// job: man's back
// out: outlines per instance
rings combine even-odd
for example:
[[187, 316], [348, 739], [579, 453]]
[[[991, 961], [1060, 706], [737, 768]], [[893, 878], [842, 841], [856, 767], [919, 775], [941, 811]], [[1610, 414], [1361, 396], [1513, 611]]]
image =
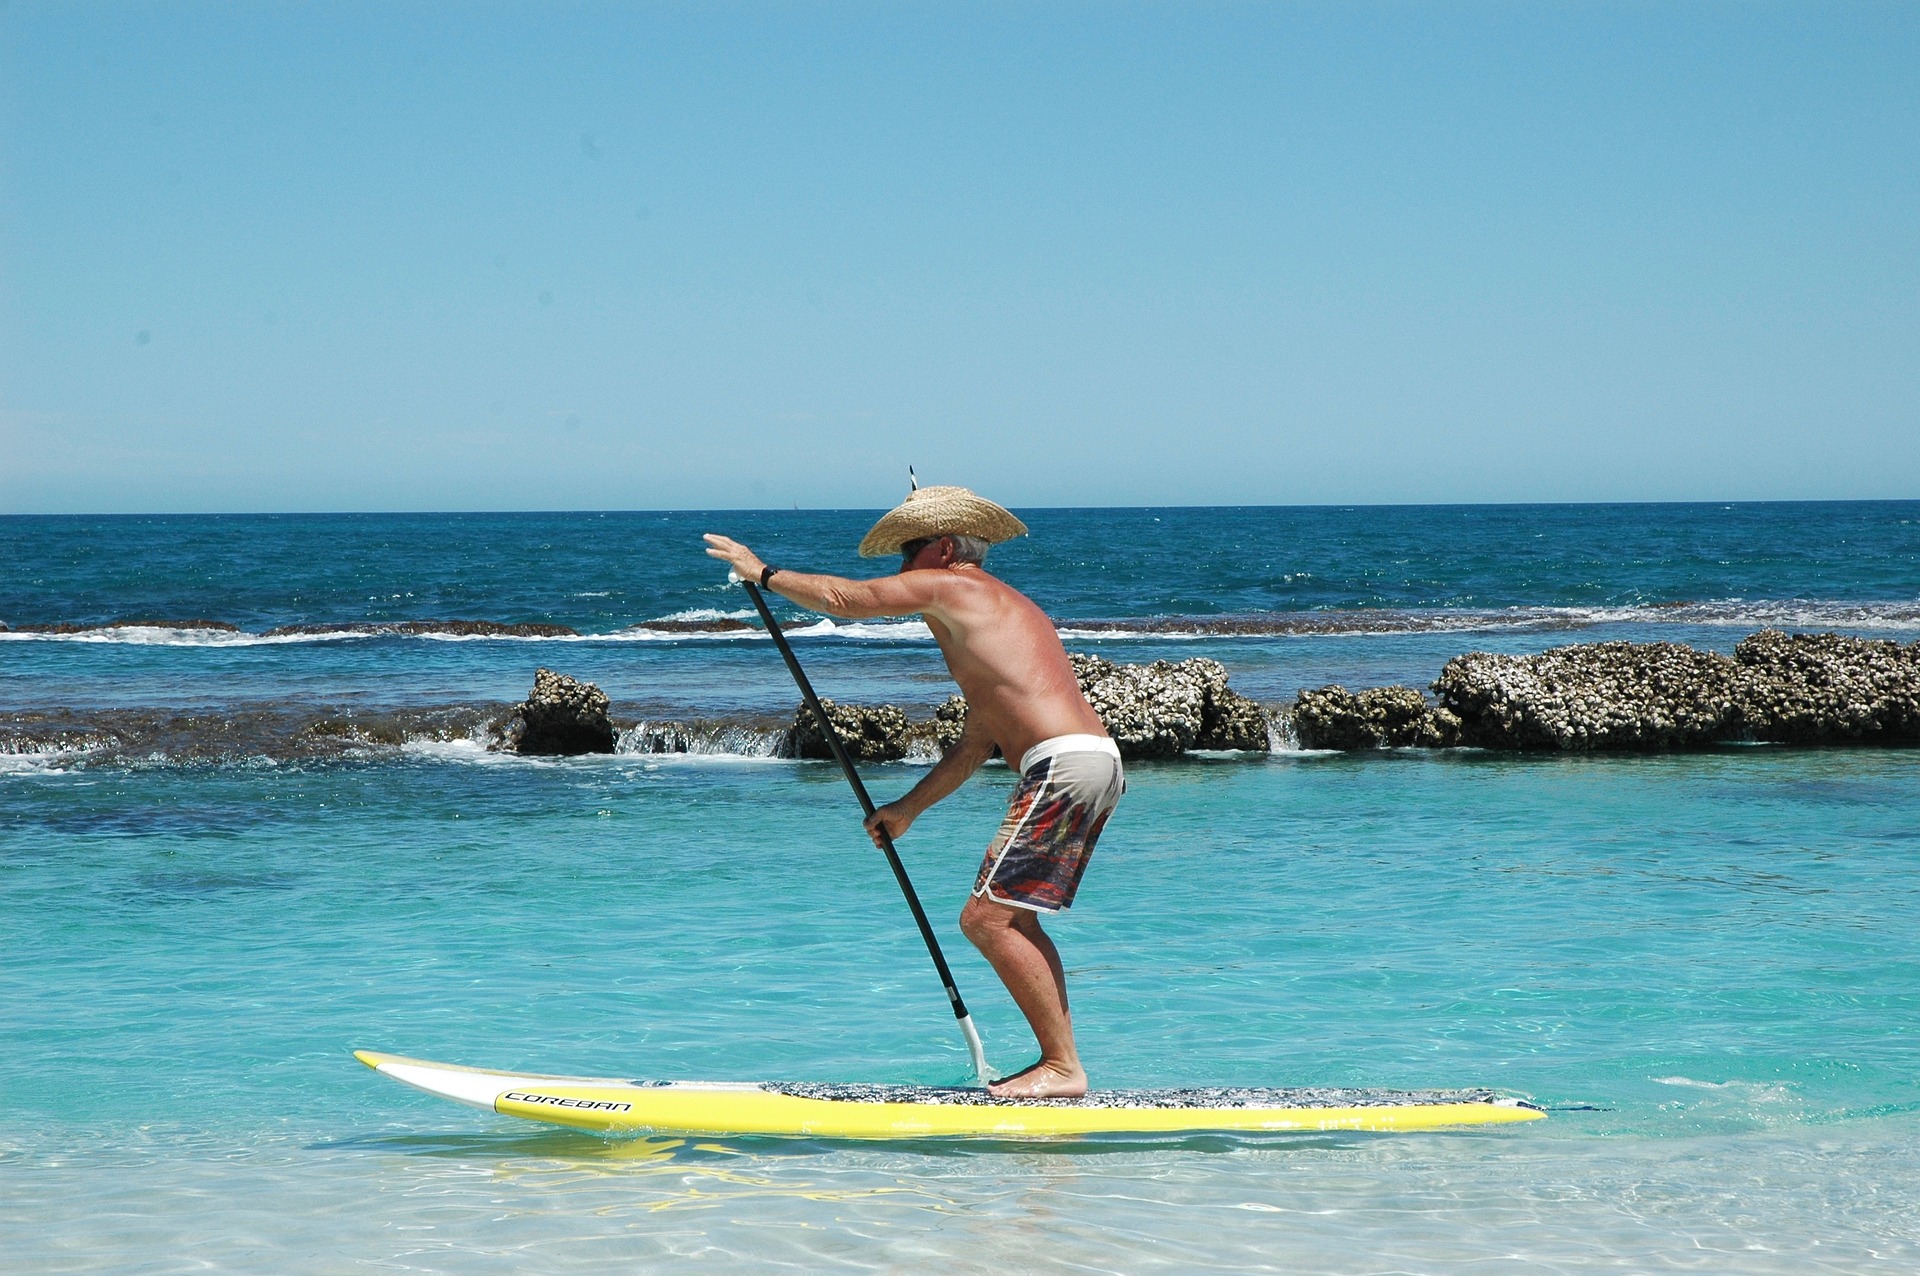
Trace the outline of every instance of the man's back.
[[1105, 729], [1081, 692], [1066, 654], [1050, 619], [1025, 595], [971, 563], [906, 572], [901, 579], [924, 597], [922, 613], [940, 645], [949, 668], [968, 704], [1009, 761], [1014, 763], [1039, 741], [1067, 734], [1106, 735]]

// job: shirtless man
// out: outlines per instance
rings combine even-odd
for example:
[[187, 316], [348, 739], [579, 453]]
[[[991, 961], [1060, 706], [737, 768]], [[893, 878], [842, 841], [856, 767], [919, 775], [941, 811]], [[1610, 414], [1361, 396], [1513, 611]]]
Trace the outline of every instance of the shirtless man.
[[902, 553], [899, 575], [860, 580], [771, 568], [746, 547], [724, 536], [707, 534], [708, 554], [729, 563], [734, 571], [808, 609], [850, 619], [921, 615], [933, 633], [969, 707], [962, 737], [906, 795], [878, 809], [865, 825], [878, 846], [881, 830], [898, 840], [921, 813], [955, 790], [998, 749], [1021, 770], [1006, 818], [989, 849], [960, 919], [961, 930], [989, 961], [1026, 1017], [1042, 1051], [1038, 1062], [988, 1087], [1000, 1097], [1070, 1097], [1086, 1093], [1087, 1078], [1075, 1048], [1062, 962], [1038, 917], [1069, 907], [1101, 829], [1125, 788], [1118, 751], [1081, 691], [1053, 625], [1031, 600], [983, 570], [987, 545], [1027, 531], [1011, 513], [961, 488], [926, 487], [880, 521], [861, 543], [861, 554]]

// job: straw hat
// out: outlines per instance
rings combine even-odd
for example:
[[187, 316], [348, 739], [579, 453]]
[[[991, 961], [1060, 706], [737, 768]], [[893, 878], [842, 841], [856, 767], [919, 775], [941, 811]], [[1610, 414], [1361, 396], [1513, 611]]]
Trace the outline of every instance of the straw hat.
[[1028, 528], [1008, 510], [959, 486], [925, 486], [912, 491], [904, 502], [881, 518], [859, 543], [859, 555], [869, 557], [896, 554], [909, 541], [946, 535], [972, 535], [994, 544], [1027, 534]]

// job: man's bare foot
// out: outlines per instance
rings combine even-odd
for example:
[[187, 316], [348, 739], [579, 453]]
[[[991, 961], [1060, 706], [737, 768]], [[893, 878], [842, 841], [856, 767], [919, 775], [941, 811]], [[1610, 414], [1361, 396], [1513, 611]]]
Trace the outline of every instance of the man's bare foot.
[[1063, 1066], [1043, 1059], [1027, 1068], [991, 1083], [988, 1088], [990, 1095], [1000, 1098], [1028, 1098], [1081, 1097], [1087, 1092], [1088, 1082], [1084, 1070], [1076, 1066]]

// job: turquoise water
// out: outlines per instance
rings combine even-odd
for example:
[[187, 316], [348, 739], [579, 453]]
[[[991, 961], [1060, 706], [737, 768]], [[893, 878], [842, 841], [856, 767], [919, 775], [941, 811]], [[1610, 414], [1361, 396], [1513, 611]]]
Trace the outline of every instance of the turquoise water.
[[[1046, 1145], [598, 1139], [466, 1110], [378, 1078], [349, 1057], [356, 1046], [496, 1067], [637, 1077], [965, 1082], [968, 1060], [910, 921], [831, 766], [727, 756], [528, 760], [426, 739], [329, 758], [0, 755], [0, 1040], [11, 1062], [0, 1085], [0, 1254], [18, 1271], [723, 1271], [1870, 1272], [1920, 1268], [1920, 753], [1746, 747], [1689, 755], [1595, 758], [1404, 752], [1365, 757], [1288, 753], [1138, 765], [1072, 915], [1058, 925], [1083, 1053], [1099, 1085], [1497, 1086], [1554, 1110], [1528, 1127], [1422, 1135], [1110, 1140]], [[1323, 609], [1345, 618], [1385, 605], [1463, 626], [1404, 634], [1372, 618], [1342, 632], [1098, 638], [1116, 659], [1207, 650], [1273, 699], [1334, 669], [1419, 673], [1472, 646], [1528, 649], [1615, 632], [1735, 641], [1762, 609], [1793, 607], [1910, 641], [1920, 587], [1902, 506], [1791, 509], [1792, 570], [1749, 525], [1719, 590], [1631, 586], [1582, 603], [1572, 567], [1534, 573], [1506, 523], [1458, 580]], [[536, 662], [607, 678], [634, 704], [789, 707], [778, 659], [763, 640], [604, 636], [699, 604], [711, 579], [689, 568], [687, 588], [576, 626], [602, 636], [557, 642], [385, 638], [207, 644], [178, 632], [0, 642], [0, 710], [186, 705], [215, 725], [264, 702], [438, 703], [521, 694]], [[49, 552], [7, 585], [11, 622], [208, 615], [261, 629], [295, 615], [231, 527], [185, 525], [234, 563], [225, 595], [181, 545], [110, 542], [139, 606]], [[997, 1066], [1018, 1067], [1032, 1048], [1016, 1012], [952, 923], [1011, 779], [997, 765], [919, 821], [901, 846]], [[822, 688], [942, 688], [931, 647], [909, 633], [821, 633], [799, 643]], [[421, 555], [414, 585], [507, 572], [497, 595], [407, 614], [529, 619], [500, 600], [539, 594], [540, 569]], [[1484, 594], [1512, 607], [1623, 608], [1577, 622], [1502, 624], [1477, 612]], [[281, 582], [303, 598], [355, 562], [351, 536]], [[1624, 514], [1542, 513], [1562, 545], [1601, 538]], [[1319, 604], [1236, 599], [1217, 581], [1215, 613], [1296, 617]], [[1681, 507], [1646, 539], [1681, 546], [1716, 507]], [[883, 800], [920, 774], [896, 764], [868, 769]], [[1075, 554], [1114, 534], [1111, 512], [1089, 512]], [[1725, 609], [1668, 620], [1650, 604], [1684, 597]], [[1642, 557], [1614, 572], [1621, 582], [1666, 571]], [[1180, 599], [1131, 616], [1214, 613]], [[356, 621], [338, 599], [300, 615]]]
[[[1, 842], [10, 924], [0, 941], [10, 1069], [0, 1175], [8, 1181], [7, 1249], [30, 1266], [180, 1270], [187, 1247], [219, 1266], [365, 1265], [562, 1270], [703, 1255], [752, 1271], [788, 1264], [909, 1270], [936, 1254], [966, 1270], [1192, 1270], [1194, 1263], [1330, 1271], [1703, 1263], [1709, 1271], [1857, 1270], [1920, 1258], [1920, 1088], [1913, 1025], [1920, 1020], [1919, 780], [1909, 755], [1734, 750], [1698, 756], [1598, 760], [1310, 756], [1141, 766], [1074, 916], [1060, 925], [1083, 1050], [1102, 1084], [1496, 1085], [1559, 1109], [1546, 1123], [1503, 1132], [988, 1148], [602, 1140], [479, 1115], [377, 1079], [347, 1056], [353, 1046], [530, 1070], [671, 1077], [965, 1081], [967, 1060], [903, 909], [827, 766], [700, 759], [511, 760], [452, 749], [375, 765], [14, 775]], [[928, 900], [956, 903], [1009, 780], [999, 768], [918, 823], [902, 848]], [[1019, 1019], [940, 907], [937, 922], [997, 1064], [1025, 1061]], [[877, 790], [906, 785], [911, 768], [880, 767]]]

